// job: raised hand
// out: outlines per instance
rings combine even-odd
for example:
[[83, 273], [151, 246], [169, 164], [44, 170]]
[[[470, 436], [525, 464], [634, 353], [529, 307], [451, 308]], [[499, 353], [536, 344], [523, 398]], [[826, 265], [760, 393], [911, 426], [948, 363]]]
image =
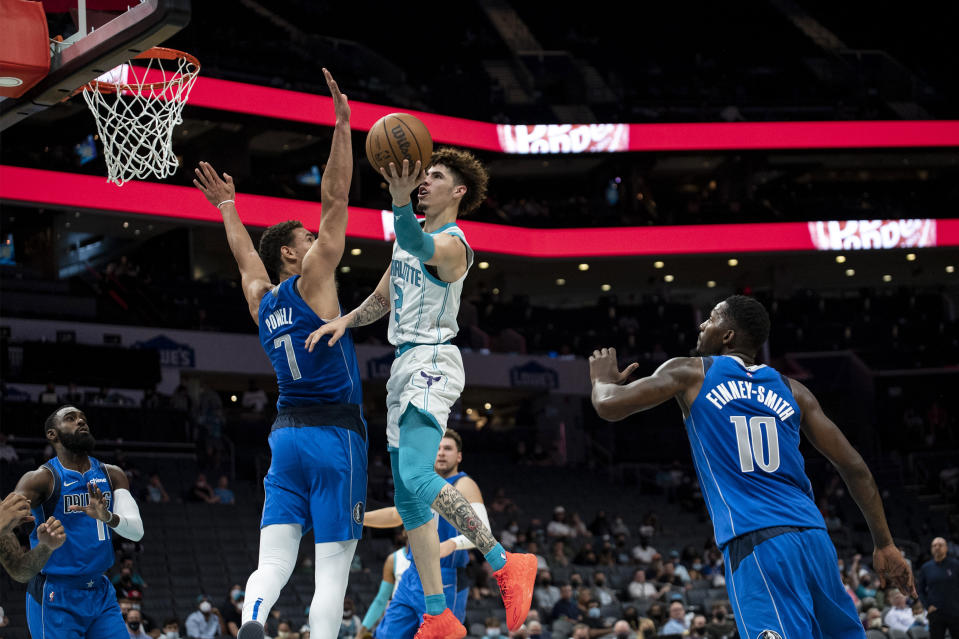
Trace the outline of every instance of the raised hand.
[[12, 492], [0, 504], [0, 534], [4, 534], [12, 531], [22, 524], [34, 521], [34, 517], [31, 514], [30, 502], [22, 493]]
[[412, 174], [410, 170], [409, 160], [404, 159], [400, 173], [397, 173], [396, 163], [390, 162], [389, 171], [384, 167], [380, 167], [379, 171], [389, 185], [389, 189], [395, 206], [405, 206], [410, 200], [410, 193], [425, 181], [426, 177], [419, 160], [415, 163]]
[[333, 99], [336, 117], [337, 121], [342, 122], [349, 122], [351, 113], [350, 107], [346, 95], [340, 92], [337, 84], [328, 70], [324, 67], [322, 70]]
[[619, 371], [617, 358], [615, 348], [604, 348], [600, 350], [595, 350], [589, 359], [590, 373], [591, 382], [597, 382], [618, 384], [622, 384], [638, 366], [638, 363], [631, 363], [624, 371]]
[[194, 185], [200, 190], [211, 204], [217, 206], [227, 200], [235, 200], [235, 189], [232, 177], [225, 173], [222, 178], [218, 175], [210, 163], [201, 161], [195, 171], [197, 177], [193, 181]]
[[38, 543], [54, 550], [58, 548], [65, 542], [66, 538], [65, 530], [61, 522], [55, 518], [51, 516], [47, 521], [41, 524], [37, 529]]
[[349, 325], [348, 316], [342, 316], [332, 321], [328, 322], [310, 334], [306, 340], [305, 345], [308, 351], [312, 352], [314, 348], [321, 340], [325, 335], [330, 335], [328, 346], [333, 346], [344, 334]]
[[882, 548], [875, 548], [873, 555], [873, 568], [880, 579], [880, 587], [884, 589], [889, 585], [895, 586], [903, 593], [914, 598], [919, 598], [914, 583], [913, 574], [900, 549], [891, 544]]
[[92, 482], [87, 485], [89, 500], [87, 506], [72, 505], [67, 509], [71, 512], [83, 511], [86, 515], [105, 523], [109, 523], [114, 515], [110, 512], [106, 497], [100, 489]]

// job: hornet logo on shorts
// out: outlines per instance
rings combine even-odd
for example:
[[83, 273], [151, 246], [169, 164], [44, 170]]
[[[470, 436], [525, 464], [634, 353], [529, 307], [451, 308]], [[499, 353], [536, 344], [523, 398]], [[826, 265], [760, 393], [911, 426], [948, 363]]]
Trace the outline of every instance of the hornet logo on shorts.
[[426, 379], [426, 383], [428, 388], [430, 388], [434, 382], [439, 382], [442, 378], [441, 376], [434, 377], [428, 374], [424, 371], [420, 371], [420, 375]]
[[356, 524], [362, 525], [364, 508], [363, 502], [357, 502], [354, 506], [352, 510], [352, 515], [354, 520]]
[[757, 635], [757, 639], [782, 639], [782, 636], [778, 632], [771, 630], [763, 630]]

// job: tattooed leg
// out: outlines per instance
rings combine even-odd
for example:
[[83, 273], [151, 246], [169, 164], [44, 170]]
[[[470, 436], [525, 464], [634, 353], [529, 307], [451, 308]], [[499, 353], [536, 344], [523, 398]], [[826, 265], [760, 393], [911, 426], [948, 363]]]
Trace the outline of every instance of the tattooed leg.
[[432, 507], [472, 542], [485, 556], [497, 543], [491, 532], [476, 513], [470, 504], [454, 486], [447, 484], [440, 492], [434, 501]]

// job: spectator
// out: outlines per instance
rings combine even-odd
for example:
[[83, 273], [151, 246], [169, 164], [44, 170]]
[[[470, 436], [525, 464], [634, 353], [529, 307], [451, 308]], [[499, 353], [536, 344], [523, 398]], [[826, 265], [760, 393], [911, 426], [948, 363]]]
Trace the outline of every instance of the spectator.
[[622, 535], [624, 539], [629, 536], [630, 532], [628, 527], [625, 523], [621, 516], [616, 516], [611, 527], [611, 535], [618, 536]]
[[142, 590], [147, 588], [147, 584], [140, 574], [135, 569], [133, 557], [123, 556], [120, 562], [120, 572], [114, 575], [111, 579], [111, 583], [115, 586], [125, 577], [129, 577], [132, 584]]
[[518, 524], [516, 520], [510, 520], [505, 528], [501, 532], [499, 538], [501, 544], [508, 550], [512, 550], [517, 542], [519, 530]]
[[[599, 601], [595, 599], [590, 598], [587, 603], [586, 610], [583, 616], [583, 622], [589, 626], [590, 630], [590, 637], [597, 637], [611, 632], [612, 627], [607, 625], [603, 618]], [[589, 596], [587, 591], [587, 598]]]
[[632, 560], [631, 556], [631, 552], [626, 543], [626, 535], [618, 532], [615, 537], [615, 545], [613, 549], [616, 564], [621, 565], [625, 565], [630, 564]]
[[582, 520], [578, 512], [573, 512], [570, 517], [569, 523], [570, 533], [569, 537], [590, 537], [590, 532]]
[[546, 534], [552, 538], [566, 538], [572, 536], [573, 532], [571, 528], [566, 521], [566, 512], [563, 506], [559, 505], [554, 508], [552, 521], [547, 525]]
[[485, 620], [485, 636], [491, 639], [506, 639], [501, 632], [501, 627], [499, 619], [495, 617], [487, 617]]
[[191, 490], [191, 500], [209, 503], [217, 503], [219, 499], [214, 492], [212, 488], [207, 481], [204, 473], [198, 474], [194, 485]]
[[642, 564], [650, 564], [653, 560], [654, 556], [658, 554], [658, 551], [650, 545], [650, 539], [646, 536], [641, 536], [637, 545], [632, 550], [632, 555], [635, 560]]
[[654, 585], [646, 580], [646, 571], [639, 569], [634, 572], [633, 579], [627, 587], [627, 592], [629, 599], [636, 601], [642, 601], [650, 599], [657, 599], [661, 596]]
[[612, 631], [615, 639], [636, 639], [636, 636], [632, 629], [627, 621], [621, 619], [616, 621]]
[[164, 621], [162, 633], [157, 639], [183, 639], [179, 632], [180, 628], [178, 620], [174, 618], [169, 618]]
[[585, 542], [573, 560], [573, 563], [588, 566], [594, 566], [598, 564], [598, 558], [591, 542]]
[[609, 606], [617, 600], [615, 594], [607, 585], [605, 573], [601, 571], [595, 571], [593, 575], [593, 588], [592, 593], [595, 599], [599, 601], [600, 606]]
[[605, 510], [599, 510], [594, 519], [589, 526], [589, 532], [595, 537], [612, 537], [612, 528], [607, 518]]
[[168, 503], [170, 499], [157, 473], [151, 474], [146, 490], [147, 492], [147, 501], [151, 503]]
[[563, 584], [560, 588], [560, 600], [553, 606], [550, 617], [553, 622], [559, 619], [567, 619], [570, 621], [580, 621], [582, 614], [580, 610], [573, 598], [573, 587], [569, 584]]
[[526, 552], [535, 556], [537, 560], [537, 570], [548, 570], [549, 566], [545, 558], [539, 554], [539, 545], [534, 541], [529, 541], [526, 548]]
[[869, 597], [876, 598], [878, 590], [872, 586], [873, 578], [870, 573], [867, 572], [859, 578], [859, 584], [855, 590], [856, 594], [861, 600]]
[[630, 628], [635, 631], [639, 630], [640, 623], [641, 619], [637, 609], [635, 606], [630, 605], [625, 607], [623, 614], [623, 619], [628, 623]]
[[889, 629], [884, 626], [880, 609], [876, 607], [870, 607], [867, 612], [863, 623], [865, 630], [879, 630], [884, 633]]
[[667, 561], [663, 566], [663, 571], [656, 581], [663, 585], [669, 585], [677, 587], [681, 587], [684, 585], [682, 579], [675, 573], [675, 564], [671, 561]]
[[235, 502], [234, 492], [229, 487], [229, 481], [227, 475], [222, 475], [218, 481], [218, 485], [214, 492], [216, 496], [221, 504], [233, 505]]
[[662, 603], [655, 602], [647, 609], [646, 616], [653, 621], [654, 624], [657, 628], [663, 625], [667, 619], [667, 614]]
[[151, 639], [150, 635], [144, 631], [141, 613], [138, 609], [130, 609], [127, 613], [125, 619], [128, 630], [129, 639]]
[[926, 607], [931, 639], [943, 639], [947, 628], [952, 637], [959, 637], [959, 560], [947, 555], [947, 544], [944, 538], [938, 537], [933, 540], [931, 545], [932, 559], [923, 564], [918, 573], [917, 588], [919, 598]]
[[707, 636], [711, 639], [715, 638], [732, 637], [736, 629], [736, 623], [729, 618], [728, 611], [725, 604], [721, 603], [717, 603], [712, 606], [711, 618], [706, 627]]
[[565, 567], [569, 565], [569, 559], [566, 552], [565, 542], [561, 539], [556, 539], [552, 545], [552, 551], [548, 559], [548, 562], [551, 568], [561, 567]]
[[922, 602], [917, 600], [912, 604], [912, 611], [914, 618], [913, 627], [917, 627], [923, 629], [928, 629], [929, 625], [926, 611], [923, 607]]
[[534, 589], [534, 596], [535, 608], [550, 611], [560, 599], [560, 589], [556, 586], [552, 584], [552, 579], [550, 571], [546, 570], [539, 570], [537, 577], [537, 582]]
[[490, 503], [490, 511], [497, 513], [517, 512], [518, 508], [512, 500], [506, 496], [504, 489], [500, 487], [496, 489], [493, 499]]
[[15, 462], [19, 460], [18, 454], [12, 446], [8, 444], [8, 438], [6, 434], [0, 432], [0, 461], [8, 463]]
[[134, 600], [142, 600], [142, 589], [133, 583], [131, 569], [127, 567], [122, 568], [114, 587], [116, 591], [116, 595], [118, 599], [123, 598]]
[[60, 400], [57, 394], [54, 383], [48, 383], [43, 391], [42, 390], [38, 397], [38, 402], [42, 404], [58, 404]]
[[175, 390], [170, 399], [170, 407], [175, 410], [189, 413], [191, 410], [192, 402], [189, 394], [185, 386], [181, 384]]
[[268, 403], [268, 398], [265, 392], [258, 387], [254, 379], [250, 379], [248, 385], [248, 389], [242, 393], [241, 405], [244, 409], [248, 409], [255, 413], [263, 413], [265, 408]]
[[336, 639], [354, 639], [354, 638], [362, 626], [362, 621], [355, 611], [354, 603], [350, 597], [345, 597], [343, 607], [343, 614], [340, 629]]
[[658, 634], [662, 635], [675, 634], [681, 635], [686, 634], [687, 626], [685, 616], [686, 612], [683, 603], [679, 601], [673, 601], [669, 607], [669, 618], [666, 623], [662, 625]]
[[688, 636], [693, 637], [706, 637], [707, 633], [706, 629], [707, 623], [706, 617], [701, 614], [695, 614], [690, 624]]
[[673, 564], [674, 572], [681, 580], [683, 584], [689, 583], [691, 580], [688, 570], [681, 562], [679, 552], [673, 549], [670, 553], [670, 559]]
[[79, 390], [75, 383], [71, 382], [68, 386], [67, 392], [62, 397], [61, 402], [65, 404], [80, 404], [84, 403], [84, 393]]
[[573, 630], [571, 635], [571, 639], [590, 639], [591, 636], [589, 626], [583, 623], [578, 623], [573, 626]]
[[239, 584], [234, 584], [231, 588], [230, 592], [222, 607], [222, 618], [226, 635], [230, 637], [236, 637], [240, 626], [242, 625], [242, 609], [245, 597], [245, 593]]
[[222, 621], [219, 610], [213, 607], [209, 600], [205, 598], [201, 598], [197, 609], [186, 618], [186, 635], [188, 639], [213, 639], [222, 633]]
[[915, 619], [911, 609], [907, 604], [906, 597], [900, 590], [894, 590], [889, 593], [887, 598], [892, 606], [885, 615], [883, 619], [884, 624], [891, 629], [898, 630], [905, 632], [912, 626]]
[[544, 633], [541, 622], [537, 620], [532, 620], [527, 622], [528, 635], [527, 635], [528, 639], [547, 639], [548, 636]]

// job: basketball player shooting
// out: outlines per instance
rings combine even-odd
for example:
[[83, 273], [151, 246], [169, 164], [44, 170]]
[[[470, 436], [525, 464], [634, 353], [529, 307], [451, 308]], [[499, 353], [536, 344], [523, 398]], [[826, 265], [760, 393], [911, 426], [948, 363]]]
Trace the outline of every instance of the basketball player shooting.
[[24, 474], [15, 490], [30, 502], [36, 526], [30, 537], [31, 549], [50, 544], [46, 534], [52, 516], [61, 522], [67, 539], [48, 559], [40, 572], [29, 581], [26, 598], [27, 623], [32, 637], [79, 637], [85, 639], [128, 639], [129, 635], [111, 581], [103, 574], [114, 564], [113, 533], [136, 542], [144, 536], [144, 530], [138, 507], [129, 490], [129, 480], [118, 466], [104, 464], [89, 454], [94, 449], [95, 441], [84, 412], [73, 406], [67, 405], [58, 409], [44, 421], [44, 435], [57, 455], [36, 470]]
[[815, 503], [799, 449], [800, 431], [837, 469], [866, 520], [874, 541], [873, 567], [883, 581], [916, 598], [912, 572], [892, 538], [875, 481], [859, 453], [823, 411], [814, 395], [802, 384], [757, 361], [755, 355], [768, 338], [770, 322], [766, 309], [754, 298], [734, 295], [719, 303], [701, 325], [695, 357], [672, 358], [650, 376], [624, 385], [637, 363], [619, 372], [615, 349], [596, 350], [589, 359], [593, 406], [602, 419], [617, 421], [675, 398], [682, 409], [697, 474], [713, 524], [716, 542], [723, 549], [729, 598], [733, 604], [740, 636], [769, 639], [866, 637], [854, 604], [843, 588], [837, 568], [837, 555]]
[[[387, 387], [387, 437], [395, 488], [395, 506], [402, 519], [423, 586], [426, 612], [417, 639], [457, 639], [466, 636], [466, 629], [446, 605], [440, 567], [440, 547], [431, 507], [476, 545], [494, 569], [506, 610], [508, 627], [513, 631], [523, 624], [531, 603], [537, 563], [533, 555], [507, 553], [492, 535], [485, 513], [477, 513], [455, 487], [445, 481], [433, 468], [452, 404], [458, 399], [466, 381], [460, 351], [451, 342], [459, 330], [456, 321], [464, 281], [474, 257], [463, 232], [455, 223], [459, 214], [475, 210], [484, 199], [489, 175], [471, 153], [446, 147], [433, 154], [430, 165], [424, 173], [418, 160], [412, 168], [406, 159], [401, 167], [379, 168], [392, 194], [396, 239], [391, 263], [371, 296], [350, 313], [316, 330], [306, 344], [311, 351], [328, 334], [330, 348], [346, 333], [347, 328], [366, 325], [389, 313], [388, 339], [397, 349]], [[422, 227], [415, 217], [411, 200], [411, 192], [417, 189], [419, 210], [427, 217]]]
[[[258, 567], [248, 580], [238, 639], [263, 639], [263, 625], [294, 568], [302, 535], [313, 528], [315, 540], [315, 590], [310, 609], [310, 626], [315, 637], [336, 637], [340, 625], [350, 566], [362, 528], [367, 479], [367, 443], [360, 378], [352, 339], [348, 334], [336, 347], [309, 354], [302, 346], [309, 333], [340, 314], [334, 274], [344, 250], [353, 161], [350, 132], [350, 106], [327, 69], [322, 70], [332, 95], [336, 118], [330, 155], [321, 185], [322, 215], [316, 238], [297, 221], [282, 222], [265, 230], [257, 253], [237, 211], [232, 177], [225, 174], [222, 180], [208, 163], [200, 163], [194, 183], [222, 214], [229, 245], [239, 267], [244, 295], [264, 348], [276, 372], [279, 391], [278, 414], [268, 439], [273, 458], [264, 482], [265, 498], [261, 527]], [[274, 285], [270, 272], [280, 281]]]

